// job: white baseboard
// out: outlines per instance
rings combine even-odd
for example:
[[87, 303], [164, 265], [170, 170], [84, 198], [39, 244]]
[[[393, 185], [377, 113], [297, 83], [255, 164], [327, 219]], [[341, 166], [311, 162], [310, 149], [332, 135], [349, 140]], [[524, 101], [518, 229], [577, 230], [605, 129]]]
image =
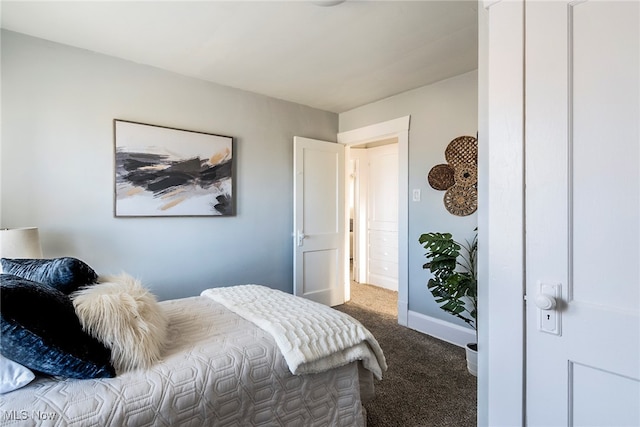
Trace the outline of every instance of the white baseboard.
[[426, 315], [412, 311], [408, 311], [408, 319], [407, 326], [422, 333], [426, 334], [461, 347], [465, 347], [467, 343], [476, 342], [476, 334], [475, 330], [454, 324]]

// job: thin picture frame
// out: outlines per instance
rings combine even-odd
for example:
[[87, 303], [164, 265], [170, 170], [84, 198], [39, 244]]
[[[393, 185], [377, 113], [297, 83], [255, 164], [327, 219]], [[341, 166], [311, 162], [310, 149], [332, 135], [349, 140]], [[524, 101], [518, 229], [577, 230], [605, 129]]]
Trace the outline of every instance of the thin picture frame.
[[114, 148], [114, 217], [192, 217], [231, 216], [235, 215], [233, 148], [233, 137], [204, 132], [195, 131], [118, 119], [113, 119]]

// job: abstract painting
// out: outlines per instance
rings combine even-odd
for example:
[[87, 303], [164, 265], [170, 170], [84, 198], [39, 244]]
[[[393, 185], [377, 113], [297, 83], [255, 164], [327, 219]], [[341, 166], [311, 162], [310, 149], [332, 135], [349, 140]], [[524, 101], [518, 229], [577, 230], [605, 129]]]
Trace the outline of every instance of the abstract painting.
[[116, 217], [143, 216], [229, 216], [234, 214], [233, 184], [232, 176], [233, 166], [233, 137], [224, 136], [114, 119], [115, 170], [115, 189], [114, 212]]

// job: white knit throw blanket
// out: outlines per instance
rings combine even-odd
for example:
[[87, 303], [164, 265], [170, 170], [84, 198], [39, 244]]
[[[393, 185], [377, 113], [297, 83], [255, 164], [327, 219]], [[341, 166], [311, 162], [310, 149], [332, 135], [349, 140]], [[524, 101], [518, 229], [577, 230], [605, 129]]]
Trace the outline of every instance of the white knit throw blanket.
[[358, 360], [380, 380], [387, 367], [385, 358], [379, 344], [370, 332], [360, 323], [348, 315], [321, 304], [260, 285], [243, 285], [231, 287], [207, 289], [200, 294], [214, 300], [273, 336], [289, 367], [293, 374], [319, 373]]

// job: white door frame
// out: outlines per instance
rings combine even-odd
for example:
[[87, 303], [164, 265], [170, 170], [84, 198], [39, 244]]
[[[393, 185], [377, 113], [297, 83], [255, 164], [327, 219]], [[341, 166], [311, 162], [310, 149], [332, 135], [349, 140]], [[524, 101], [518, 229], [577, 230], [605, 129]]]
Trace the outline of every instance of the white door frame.
[[[409, 201], [408, 194], [408, 152], [410, 115], [348, 131], [342, 132], [337, 135], [339, 143], [346, 145], [347, 150], [352, 146], [389, 138], [397, 138], [399, 151], [398, 156], [399, 160], [398, 227], [398, 324], [407, 326], [408, 322], [408, 205]], [[346, 255], [344, 262], [346, 274], [345, 280], [346, 286], [350, 286], [348, 247], [345, 251]], [[348, 212], [345, 216], [348, 222]]]
[[525, 367], [524, 280], [524, 12], [524, 0], [484, 0], [479, 8], [479, 189], [478, 237], [479, 241], [478, 263], [479, 283], [478, 290], [479, 308], [478, 340], [479, 350], [478, 393], [478, 426], [508, 426], [527, 425], [524, 403]]

